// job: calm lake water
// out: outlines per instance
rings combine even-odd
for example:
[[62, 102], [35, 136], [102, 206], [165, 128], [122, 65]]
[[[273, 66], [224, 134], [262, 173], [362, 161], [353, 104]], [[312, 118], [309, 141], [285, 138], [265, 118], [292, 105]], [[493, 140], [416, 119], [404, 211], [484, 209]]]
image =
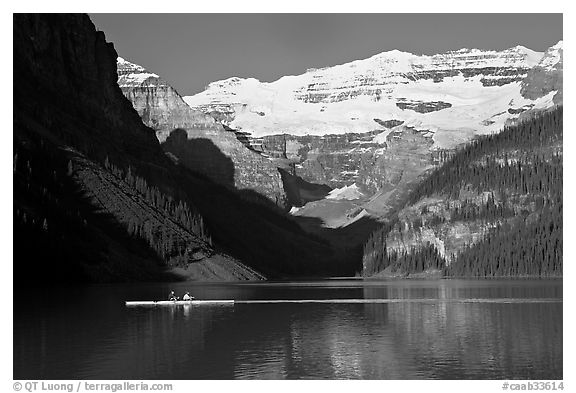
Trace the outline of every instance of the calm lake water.
[[[378, 282], [365, 282], [354, 280], [329, 280], [316, 282], [219, 284], [130, 284], [94, 286], [42, 294], [42, 302], [19, 298], [14, 301], [14, 379], [338, 379], [563, 379], [562, 280], [405, 280]], [[124, 300], [163, 300], [172, 288], [179, 296], [187, 289], [198, 299], [231, 299], [248, 301], [240, 304], [213, 306], [125, 307]], [[363, 303], [258, 303], [254, 300], [363, 299]]]

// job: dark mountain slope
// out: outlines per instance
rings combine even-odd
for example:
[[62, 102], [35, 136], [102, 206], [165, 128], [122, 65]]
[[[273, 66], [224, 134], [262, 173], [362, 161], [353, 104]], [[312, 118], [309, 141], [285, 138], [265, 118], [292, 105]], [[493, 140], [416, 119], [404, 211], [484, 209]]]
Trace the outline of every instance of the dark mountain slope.
[[124, 162], [128, 159], [140, 161], [140, 165], [158, 165], [164, 162], [162, 151], [158, 148], [153, 131], [143, 125], [138, 115], [124, 98], [116, 83], [115, 51], [112, 44], [107, 43], [103, 33], [97, 32], [88, 17], [83, 15], [31, 14], [16, 14], [14, 18], [14, 90], [15, 122], [33, 121], [62, 142], [72, 145], [94, 157], [103, 161], [106, 156], [117, 162]]
[[49, 285], [65, 282], [115, 281], [159, 279], [164, 276], [161, 268], [162, 260], [143, 240], [132, 237], [114, 217], [97, 208], [85, 195], [79, 184], [69, 174], [69, 160], [66, 152], [58, 149], [33, 134], [23, 142], [21, 133], [14, 147], [14, 281], [15, 285], [35, 283]]
[[[103, 281], [139, 278], [142, 265], [160, 266], [182, 263], [182, 258], [173, 258], [173, 252], [162, 253], [158, 244], [170, 244], [169, 236], [163, 237], [162, 224], [151, 238], [137, 220], [137, 214], [127, 214], [132, 204], [142, 202], [137, 186], [126, 179], [128, 173], [141, 179], [163, 199], [186, 203], [192, 213], [201, 217], [213, 244], [199, 247], [206, 250], [204, 258], [198, 261], [196, 252], [186, 253], [188, 266], [210, 260], [211, 255], [230, 254], [244, 263], [273, 277], [292, 275], [342, 274], [342, 270], [353, 270], [344, 260], [336, 258], [329, 246], [309, 236], [272, 206], [268, 208], [257, 200], [260, 196], [244, 191], [245, 197], [241, 198], [234, 192], [173, 163], [163, 152], [152, 130], [144, 125], [116, 83], [116, 52], [85, 15], [20, 14], [14, 16], [14, 153], [24, 149], [27, 155], [43, 163], [42, 176], [28, 183], [24, 175], [22, 188], [15, 190], [14, 211], [19, 218], [34, 213], [34, 223], [42, 222], [52, 207], [46, 207], [29, 187], [35, 187], [42, 195], [46, 174], [58, 170], [62, 163], [72, 162], [72, 176], [66, 168], [63, 176], [72, 177], [79, 192], [68, 196], [74, 200], [68, 203], [72, 212], [81, 205], [88, 210], [99, 207], [106, 216], [110, 225], [96, 225], [95, 220], [83, 214], [80, 223], [87, 222], [88, 231], [84, 240], [103, 250], [108, 249], [109, 261], [105, 263], [100, 252], [69, 253], [70, 265], [55, 272], [68, 271], [70, 280], [80, 276], [89, 281]], [[54, 239], [43, 232], [16, 232], [15, 248], [40, 248]], [[19, 280], [24, 280], [22, 267], [58, 263], [58, 254], [48, 253], [43, 261], [31, 255], [16, 252], [14, 261]], [[72, 226], [53, 227], [60, 239], [56, 245], [62, 251], [78, 235]], [[161, 216], [166, 213], [165, 206], [157, 207], [156, 202], [144, 210]], [[115, 180], [109, 176], [105, 163], [113, 164], [122, 175]], [[105, 190], [90, 189], [94, 176], [109, 180], [102, 183]], [[192, 235], [187, 238], [192, 250], [202, 243]], [[97, 266], [84, 275], [79, 267], [90, 263]], [[70, 192], [63, 190], [52, 192], [54, 198], [59, 200]], [[81, 171], [82, 166], [74, 166], [81, 157], [90, 173]], [[138, 242], [138, 253], [134, 251], [126, 237]], [[132, 261], [140, 251], [145, 262], [139, 264]], [[112, 209], [115, 200], [126, 201], [120, 209]], [[94, 198], [97, 194], [109, 198], [96, 205]], [[15, 182], [21, 171], [15, 155]], [[115, 273], [106, 273], [105, 266], [123, 266], [107, 270]], [[94, 232], [107, 234], [98, 239]], [[186, 249], [175, 246], [174, 250], [182, 251]], [[54, 158], [48, 160], [43, 158], [46, 154]], [[115, 226], [121, 234], [111, 230]], [[42, 272], [53, 272], [49, 267]], [[96, 270], [104, 273], [92, 274]]]

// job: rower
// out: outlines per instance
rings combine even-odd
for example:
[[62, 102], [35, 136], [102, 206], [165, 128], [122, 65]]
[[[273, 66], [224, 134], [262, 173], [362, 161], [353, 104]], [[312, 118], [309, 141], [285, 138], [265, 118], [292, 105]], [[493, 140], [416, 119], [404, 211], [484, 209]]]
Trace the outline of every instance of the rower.
[[191, 297], [189, 293], [190, 292], [186, 292], [183, 297], [182, 299], [185, 300], [194, 300], [194, 297]]
[[177, 300], [179, 299], [175, 296], [175, 292], [172, 290], [169, 295], [169, 300]]

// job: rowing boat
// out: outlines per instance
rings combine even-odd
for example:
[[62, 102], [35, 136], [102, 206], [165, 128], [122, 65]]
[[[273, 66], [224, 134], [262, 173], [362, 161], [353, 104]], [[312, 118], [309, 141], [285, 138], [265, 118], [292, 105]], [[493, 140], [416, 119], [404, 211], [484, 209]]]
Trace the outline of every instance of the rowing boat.
[[126, 306], [185, 305], [233, 305], [238, 304], [242, 305], [249, 304], [286, 304], [290, 303], [307, 304], [317, 304], [321, 303], [328, 304], [383, 304], [406, 303], [427, 303], [431, 304], [442, 303], [562, 303], [562, 298], [460, 298], [445, 298], [441, 299], [437, 298], [418, 298], [406, 299], [402, 298], [370, 299], [286, 299], [268, 300], [262, 299], [258, 300], [254, 299], [246, 300], [191, 300], [185, 301], [181, 300], [177, 301], [127, 301]]
[[218, 304], [227, 305], [234, 304], [234, 300], [176, 300], [178, 301], [170, 300], [165, 301], [125, 301], [126, 306], [162, 306], [185, 305], [220, 305]]

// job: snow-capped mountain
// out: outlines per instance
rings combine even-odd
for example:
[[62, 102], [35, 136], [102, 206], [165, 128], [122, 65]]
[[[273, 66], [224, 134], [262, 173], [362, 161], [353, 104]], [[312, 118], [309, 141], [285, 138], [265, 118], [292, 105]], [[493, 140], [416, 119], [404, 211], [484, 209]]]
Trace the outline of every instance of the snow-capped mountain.
[[[562, 101], [562, 41], [543, 52], [536, 52], [520, 46], [498, 52], [466, 49], [430, 56], [420, 56], [396, 50], [338, 66], [311, 70], [299, 76], [285, 76], [274, 82], [264, 83], [254, 79], [231, 78], [211, 83], [203, 93], [181, 99], [175, 90], [154, 73], [122, 59], [118, 61], [119, 84], [147, 124], [156, 129], [158, 137], [166, 149], [195, 168], [202, 168], [206, 161], [211, 174], [215, 169], [203, 152], [184, 148], [192, 138], [209, 138], [235, 163], [239, 183], [275, 200], [281, 187], [274, 173], [277, 165], [309, 183], [337, 188], [326, 199], [299, 211], [299, 215], [316, 216], [337, 226], [349, 221], [363, 208], [372, 216], [383, 216], [403, 202], [407, 194], [426, 172], [450, 157], [453, 148], [470, 140], [476, 135], [498, 131], [506, 124], [532, 111], [547, 108]], [[298, 206], [315, 199], [299, 192], [291, 204]], [[169, 137], [177, 126], [186, 129], [187, 138]], [[332, 205], [345, 212], [342, 217], [333, 218]], [[272, 190], [267, 190], [270, 178], [274, 178]], [[223, 128], [222, 123], [235, 131], [236, 135]]]
[[502, 51], [488, 51], [476, 49], [463, 49], [430, 56], [421, 56], [395, 50], [378, 54], [369, 58], [331, 67], [309, 70], [301, 75], [284, 77], [269, 83], [235, 77], [211, 83], [204, 92], [183, 98], [189, 105], [212, 115], [232, 128], [250, 133], [254, 137], [286, 133], [292, 135], [316, 135], [356, 133], [388, 129], [384, 124], [390, 121], [404, 122], [404, 126], [430, 131], [435, 148], [450, 148], [462, 142], [461, 133], [469, 135], [498, 131], [510, 119], [516, 118], [525, 110], [551, 107], [559, 90], [541, 89], [540, 93], [522, 95], [523, 83], [533, 68], [549, 72], [557, 69], [562, 60], [562, 41], [544, 53], [518, 46]]

